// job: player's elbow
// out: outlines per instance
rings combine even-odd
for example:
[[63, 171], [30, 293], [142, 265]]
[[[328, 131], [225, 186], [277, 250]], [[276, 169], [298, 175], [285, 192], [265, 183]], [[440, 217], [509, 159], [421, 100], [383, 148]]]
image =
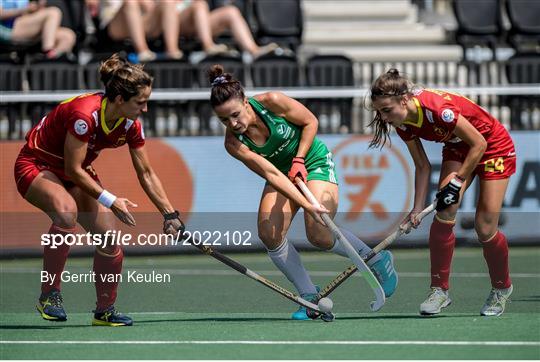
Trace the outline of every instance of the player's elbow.
[[483, 153], [487, 148], [487, 141], [482, 137], [480, 144], [480, 148], [482, 152]]
[[483, 137], [475, 143], [475, 147], [479, 155], [483, 155], [487, 148], [487, 142]]
[[67, 177], [74, 181], [79, 179], [82, 174], [82, 173], [86, 172], [79, 166], [76, 166], [66, 165], [64, 169], [64, 172]]
[[415, 167], [416, 171], [422, 174], [431, 174], [431, 170], [432, 170], [431, 164], [427, 158], [417, 161], [415, 161]]
[[267, 169], [269, 170], [263, 170], [261, 173], [264, 179], [265, 179], [272, 185], [274, 185], [279, 184], [279, 180], [281, 176], [280, 171], [276, 169], [275, 170], [271, 169]]

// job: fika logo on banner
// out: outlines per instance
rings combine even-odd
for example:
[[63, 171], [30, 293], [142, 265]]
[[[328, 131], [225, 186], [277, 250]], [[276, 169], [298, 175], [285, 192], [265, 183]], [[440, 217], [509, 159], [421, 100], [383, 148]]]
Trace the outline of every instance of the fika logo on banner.
[[395, 148], [390, 148], [388, 144], [382, 149], [368, 149], [370, 137], [362, 136], [348, 138], [336, 146], [333, 151], [339, 177], [340, 201], [339, 212], [335, 219], [338, 224], [355, 232], [359, 237], [367, 239], [377, 239], [386, 237], [393, 229], [397, 227], [412, 206], [413, 180], [412, 171], [402, 153]]

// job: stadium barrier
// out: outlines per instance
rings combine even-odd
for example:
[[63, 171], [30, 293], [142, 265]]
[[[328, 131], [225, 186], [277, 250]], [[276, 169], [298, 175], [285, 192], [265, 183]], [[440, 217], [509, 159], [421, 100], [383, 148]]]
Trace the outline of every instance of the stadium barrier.
[[[147, 143], [149, 156], [174, 206], [179, 209], [191, 232], [199, 232], [196, 236], [222, 249], [262, 249], [256, 230], [257, 210], [264, 181], [226, 153], [222, 137], [168, 137], [149, 139]], [[392, 145], [381, 150], [368, 150], [369, 135], [320, 135], [334, 155], [340, 187], [340, 206], [336, 220], [337, 224], [351, 230], [367, 241], [373, 244], [381, 240], [393, 230], [412, 206], [414, 167], [405, 145], [395, 136], [391, 137]], [[517, 150], [517, 172], [511, 179], [503, 209], [503, 229], [511, 243], [540, 244], [537, 227], [540, 212], [540, 131], [513, 131], [512, 135]], [[22, 145], [21, 141], [0, 143], [1, 169], [0, 187], [3, 192], [1, 203], [0, 256], [16, 254], [37, 254], [41, 252], [40, 239], [47, 232], [50, 222], [47, 216], [26, 202], [17, 192], [12, 170], [14, 161]], [[131, 163], [128, 148], [124, 147], [113, 152], [105, 150], [93, 165], [105, 186], [113, 193], [130, 199], [140, 206], [135, 210], [137, 228], [119, 227], [122, 232], [133, 236], [133, 241], [140, 235], [158, 235], [161, 231], [162, 219], [140, 187]], [[472, 222], [478, 188], [473, 184], [466, 194], [457, 221], [456, 234], [459, 241], [476, 243]], [[151, 245], [146, 238], [146, 244], [134, 243], [125, 247], [128, 252], [169, 253], [173, 251], [192, 251], [196, 249], [186, 245]], [[429, 199], [434, 197], [441, 159], [441, 144], [425, 143], [425, 148], [432, 165]], [[428, 217], [418, 230], [406, 236], [394, 245], [426, 246], [430, 221]], [[300, 247], [310, 247], [305, 238], [302, 217], [297, 217], [287, 237]], [[74, 246], [74, 252], [86, 253], [92, 249], [88, 246]]]
[[[320, 120], [319, 133], [370, 133], [365, 127], [371, 119], [371, 113], [363, 107], [365, 93], [375, 78], [390, 68], [396, 68], [416, 83], [422, 86], [452, 90], [467, 95], [489, 111], [510, 129], [540, 129], [540, 81], [538, 77], [538, 58], [532, 57], [515, 56], [506, 61], [493, 61], [480, 63], [448, 61], [356, 62], [352, 64], [353, 70], [352, 80], [345, 82], [331, 77], [327, 79], [323, 74], [335, 74], [336, 64], [321, 65], [317, 72], [320, 83], [314, 82], [309, 62], [298, 61], [298, 81], [294, 88], [287, 87], [288, 83], [279, 88], [309, 106]], [[98, 62], [82, 66], [76, 71], [61, 64], [53, 64], [54, 72], [48, 67], [29, 66], [7, 64], [0, 67], [0, 81], [3, 87], [0, 96], [0, 139], [21, 139], [29, 128], [58, 101], [100, 86], [97, 73]], [[193, 65], [186, 63], [151, 63], [146, 66], [157, 78], [148, 113], [144, 118], [146, 131], [149, 136], [218, 135], [223, 131], [208, 105], [208, 92], [205, 72], [208, 62]], [[250, 94], [261, 92], [266, 84], [257, 84], [252, 73], [252, 65], [240, 63], [238, 71]], [[316, 83], [327, 87], [312, 87]]]

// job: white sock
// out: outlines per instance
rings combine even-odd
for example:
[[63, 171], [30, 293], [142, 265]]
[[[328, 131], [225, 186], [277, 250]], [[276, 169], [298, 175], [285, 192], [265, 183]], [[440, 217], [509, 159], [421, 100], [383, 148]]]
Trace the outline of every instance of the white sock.
[[[356, 236], [355, 234], [348, 230], [343, 228], [340, 228], [341, 231], [350, 243], [354, 249], [358, 251], [359, 255], [364, 258], [372, 249]], [[329, 251], [344, 257], [348, 257], [344, 247], [336, 238], [334, 241], [334, 245]], [[380, 255], [377, 254], [372, 258], [366, 263], [370, 266], [380, 259]]]
[[317, 293], [316, 289], [301, 261], [299, 253], [291, 243], [285, 238], [282, 244], [274, 250], [268, 250], [268, 254], [270, 258], [276, 266], [294, 285], [300, 294]]

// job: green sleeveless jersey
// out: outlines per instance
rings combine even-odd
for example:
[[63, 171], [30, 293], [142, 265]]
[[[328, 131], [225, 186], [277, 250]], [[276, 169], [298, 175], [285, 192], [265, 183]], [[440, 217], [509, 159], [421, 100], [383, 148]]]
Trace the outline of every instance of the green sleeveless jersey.
[[[287, 174], [292, 165], [292, 160], [296, 155], [299, 145], [301, 137], [302, 127], [296, 125], [286, 120], [285, 118], [277, 116], [254, 98], [249, 98], [248, 100], [253, 109], [265, 124], [269, 131], [269, 136], [264, 145], [259, 146], [245, 135], [234, 135], [252, 151], [260, 155], [269, 161], [284, 174]], [[315, 137], [309, 150], [305, 157], [305, 165], [308, 172], [308, 180], [322, 180], [337, 183], [337, 179], [334, 168], [334, 163], [332, 159], [332, 155], [324, 143]]]

